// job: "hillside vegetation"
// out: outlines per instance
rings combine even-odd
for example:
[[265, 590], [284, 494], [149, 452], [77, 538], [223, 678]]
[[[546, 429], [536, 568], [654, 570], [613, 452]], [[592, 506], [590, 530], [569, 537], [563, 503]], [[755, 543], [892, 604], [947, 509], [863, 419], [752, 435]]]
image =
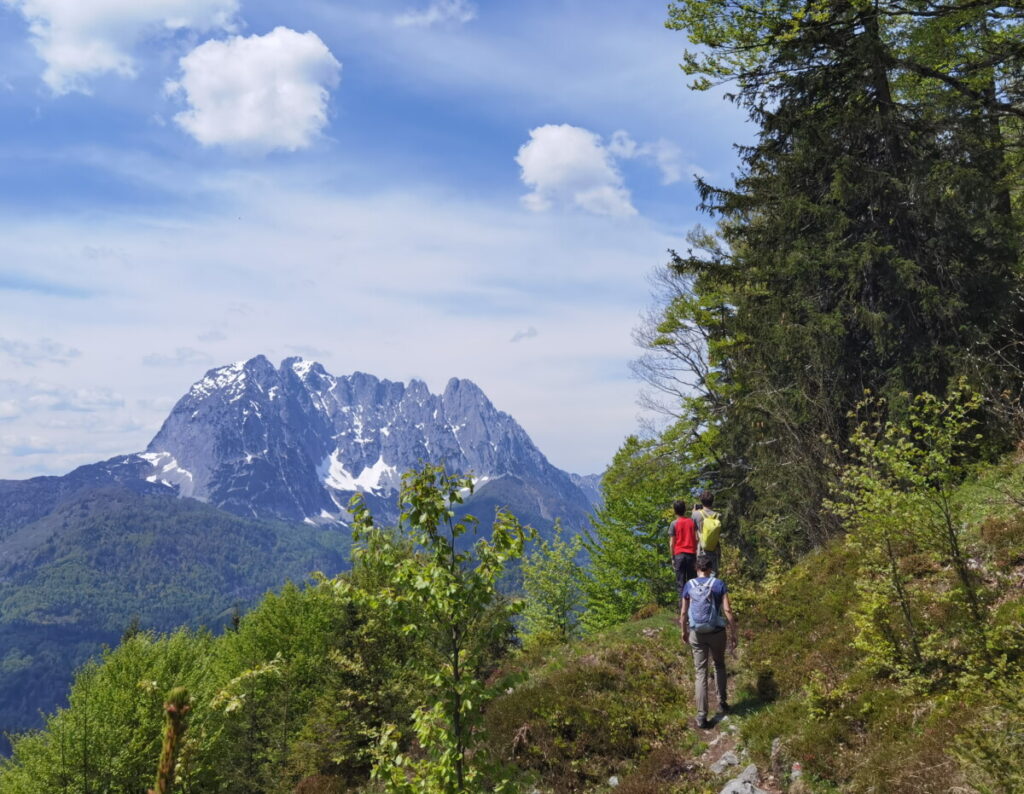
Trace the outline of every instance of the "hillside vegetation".
[[[692, 729], [692, 663], [672, 610], [652, 604], [624, 622], [559, 642], [551, 629], [523, 636], [526, 648], [516, 650], [508, 610], [515, 605], [496, 591], [502, 547], [515, 552], [516, 525], [503, 518], [492, 540], [476, 546], [477, 573], [445, 564], [453, 546], [416, 544], [365, 521], [353, 571], [268, 596], [228, 632], [137, 633], [78, 672], [68, 707], [50, 716], [45, 730], [16, 740], [13, 757], [0, 770], [0, 790], [17, 794], [59, 791], [135, 792], [153, 774], [162, 738], [162, 700], [173, 687], [187, 686], [192, 708], [177, 763], [179, 792], [380, 792], [405, 790], [458, 791], [606, 792], [613, 777], [620, 792], [716, 792], [725, 781], [708, 770], [709, 745], [719, 733], [734, 741], [730, 726], [761, 771], [765, 786], [784, 785], [791, 762], [804, 764], [803, 791], [1013, 792], [1024, 782], [1018, 724], [1024, 667], [1024, 475], [1017, 457], [979, 468], [953, 490], [950, 500], [968, 517], [961, 534], [985, 613], [977, 634], [955, 596], [958, 576], [950, 563], [917, 548], [895, 559], [912, 596], [916, 619], [932, 626], [925, 638], [932, 655], [922, 668], [906, 667], [897, 647], [881, 653], [872, 635], [901, 621], [896, 605], [876, 611], [868, 582], [878, 572], [853, 534], [753, 581], [726, 567], [742, 629], [739, 658], [730, 661], [733, 714], [713, 732]], [[405, 519], [414, 521], [458, 496], [460, 483], [427, 470], [405, 489]], [[573, 560], [571, 545], [543, 544], [524, 565], [528, 592], [552, 560]], [[462, 678], [444, 660], [453, 626], [463, 631]], [[456, 757], [464, 759], [464, 784], [444, 783]], [[457, 754], [454, 713], [467, 720]], [[445, 537], [443, 508], [437, 538]]]
[[50, 514], [11, 533], [0, 544], [3, 557], [0, 572], [0, 698], [9, 707], [0, 714], [0, 727], [8, 732], [38, 726], [37, 708], [51, 709], [63, 701], [75, 670], [107, 644], [114, 645], [127, 632], [140, 629], [167, 631], [182, 625], [220, 627], [229, 622], [234, 611], [248, 609], [265, 593], [288, 578], [301, 582], [313, 570], [336, 572], [347, 564], [348, 534], [300, 525], [235, 517], [192, 500], [109, 487], [84, 492], [64, 502]]

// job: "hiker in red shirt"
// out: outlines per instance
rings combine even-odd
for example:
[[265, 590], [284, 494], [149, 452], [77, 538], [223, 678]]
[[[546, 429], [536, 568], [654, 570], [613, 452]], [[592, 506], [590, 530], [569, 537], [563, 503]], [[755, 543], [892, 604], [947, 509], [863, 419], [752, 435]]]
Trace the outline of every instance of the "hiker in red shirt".
[[673, 510], [677, 517], [669, 527], [669, 545], [673, 568], [675, 572], [677, 589], [680, 599], [686, 582], [696, 576], [695, 563], [696, 559], [698, 542], [695, 522], [687, 516], [687, 506], [684, 501], [678, 500], [673, 503]]

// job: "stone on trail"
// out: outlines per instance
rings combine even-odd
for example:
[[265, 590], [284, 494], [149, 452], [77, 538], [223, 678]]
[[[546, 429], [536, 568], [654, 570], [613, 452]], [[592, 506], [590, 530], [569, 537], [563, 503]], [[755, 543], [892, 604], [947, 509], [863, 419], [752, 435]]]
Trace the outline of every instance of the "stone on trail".
[[752, 764], [745, 768], [741, 774], [728, 782], [724, 788], [720, 791], [720, 794], [770, 794], [758, 786], [759, 774], [756, 765]]
[[710, 766], [710, 771], [717, 775], [723, 774], [728, 768], [739, 764], [739, 758], [736, 753], [732, 751], [728, 751], [722, 755], [719, 759]]

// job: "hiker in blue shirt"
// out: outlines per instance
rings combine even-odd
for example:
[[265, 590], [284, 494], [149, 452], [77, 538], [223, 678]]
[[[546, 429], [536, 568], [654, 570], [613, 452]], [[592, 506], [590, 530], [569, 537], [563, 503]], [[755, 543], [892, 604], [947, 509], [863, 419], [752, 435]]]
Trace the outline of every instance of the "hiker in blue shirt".
[[719, 703], [717, 716], [724, 716], [728, 711], [725, 658], [727, 642], [734, 651], [736, 644], [736, 621], [731, 609], [725, 581], [715, 577], [712, 571], [713, 563], [707, 554], [699, 554], [696, 561], [697, 578], [689, 580], [684, 587], [680, 616], [683, 640], [691, 646], [694, 660], [697, 716], [697, 728], [706, 729], [713, 725], [708, 720], [708, 662], [710, 657], [714, 664]]

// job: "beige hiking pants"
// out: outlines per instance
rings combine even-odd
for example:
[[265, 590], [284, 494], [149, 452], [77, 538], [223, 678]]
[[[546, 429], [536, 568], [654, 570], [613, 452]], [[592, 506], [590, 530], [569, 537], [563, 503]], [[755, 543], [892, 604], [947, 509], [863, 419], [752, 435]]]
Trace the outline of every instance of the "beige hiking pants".
[[719, 705], [727, 703], [725, 656], [727, 633], [725, 629], [710, 634], [699, 634], [691, 629], [689, 633], [689, 642], [693, 654], [695, 673], [695, 694], [698, 720], [706, 720], [708, 712], [708, 687], [709, 657], [713, 661], [719, 701]]

